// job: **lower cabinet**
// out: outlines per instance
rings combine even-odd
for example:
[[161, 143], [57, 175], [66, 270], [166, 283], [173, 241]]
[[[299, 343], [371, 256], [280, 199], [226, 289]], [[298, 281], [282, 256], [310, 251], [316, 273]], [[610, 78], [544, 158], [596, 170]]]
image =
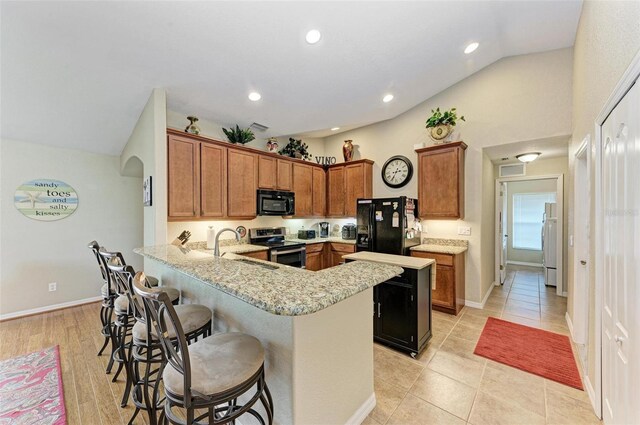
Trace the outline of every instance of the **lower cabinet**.
[[402, 275], [378, 285], [374, 289], [374, 340], [390, 346], [416, 355], [425, 347], [432, 334], [431, 329], [431, 266], [419, 270], [406, 268]]
[[306, 247], [306, 269], [312, 271], [318, 271], [324, 268], [324, 251], [325, 243], [317, 243], [315, 244], [308, 244]]
[[269, 251], [265, 250], [263, 251], [251, 252], [240, 254], [240, 255], [261, 260], [268, 261], [268, 252]]
[[436, 260], [436, 276], [435, 289], [432, 290], [432, 301], [433, 309], [450, 314], [457, 315], [465, 305], [465, 264], [464, 253], [454, 255], [450, 254], [435, 253], [420, 251], [411, 251], [411, 256], [424, 258], [428, 258]]
[[324, 268], [333, 267], [342, 264], [346, 261], [341, 256], [355, 252], [355, 244], [339, 243], [328, 243], [329, 247], [327, 258], [328, 258], [326, 267]]

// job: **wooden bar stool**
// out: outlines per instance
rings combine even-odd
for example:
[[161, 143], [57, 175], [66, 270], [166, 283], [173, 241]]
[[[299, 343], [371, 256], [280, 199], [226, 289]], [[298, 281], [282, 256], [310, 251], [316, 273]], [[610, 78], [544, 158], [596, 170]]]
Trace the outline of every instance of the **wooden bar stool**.
[[[118, 367], [111, 381], [115, 382], [123, 369], [125, 372], [125, 389], [120, 406], [125, 407], [127, 404], [132, 383], [128, 365], [130, 362], [130, 348], [132, 344], [131, 335], [132, 329], [135, 323], [133, 315], [133, 308], [130, 304], [127, 296], [129, 285], [121, 276], [114, 272], [121, 267], [126, 266], [123, 256], [120, 252], [109, 252], [101, 248], [99, 254], [107, 266], [107, 270], [110, 276], [110, 280], [117, 295], [114, 302], [114, 306], [115, 320], [113, 321], [112, 336], [112, 348], [111, 360], [114, 364], [118, 363]], [[174, 288], [164, 288], [173, 303], [178, 303], [180, 295], [178, 290]]]
[[[265, 420], [253, 407], [259, 399], [267, 412], [267, 423], [273, 424], [273, 402], [265, 380], [264, 367], [264, 350], [257, 338], [241, 333], [218, 333], [188, 345], [181, 321], [167, 293], [160, 290], [151, 290], [134, 279], [134, 292], [143, 299], [146, 323], [154, 328], [159, 338], [167, 363], [162, 373], [165, 396], [164, 409], [160, 417], [162, 424], [166, 419], [172, 424], [191, 425], [206, 419], [208, 423], [214, 425], [232, 423], [242, 415], [246, 413], [255, 417], [261, 424], [265, 424]], [[172, 409], [181, 408], [186, 410], [186, 421], [181, 420]], [[246, 393], [251, 398], [243, 405], [238, 405], [238, 398]], [[196, 417], [196, 409], [203, 409], [207, 412]], [[169, 336], [169, 331], [175, 331], [175, 338]]]

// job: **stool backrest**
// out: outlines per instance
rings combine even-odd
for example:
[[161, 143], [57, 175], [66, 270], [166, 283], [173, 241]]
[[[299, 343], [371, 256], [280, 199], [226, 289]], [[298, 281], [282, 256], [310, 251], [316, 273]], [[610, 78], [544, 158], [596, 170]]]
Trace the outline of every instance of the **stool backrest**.
[[123, 285], [122, 282], [117, 279], [112, 271], [109, 266], [111, 265], [118, 266], [125, 266], [126, 264], [125, 260], [120, 252], [110, 252], [105, 250], [104, 247], [101, 247], [98, 252], [98, 253], [105, 265], [107, 274], [109, 277], [113, 290], [119, 295], [126, 295], [128, 289], [127, 285]]
[[[145, 280], [143, 272], [138, 272], [133, 280], [133, 290], [143, 301], [148, 331], [152, 326], [155, 330], [156, 334], [161, 343], [162, 349], [168, 363], [183, 376], [184, 386], [184, 401], [187, 408], [191, 403], [191, 371], [188, 346], [183, 328], [168, 294], [159, 288], [150, 288], [141, 283]], [[168, 337], [169, 325], [175, 330], [175, 338]]]
[[100, 247], [97, 241], [93, 240], [88, 244], [88, 248], [92, 251], [97, 261], [103, 282], [108, 285], [108, 289], [107, 294], [109, 294], [111, 289], [113, 289], [111, 283], [109, 273], [108, 273], [105, 261], [99, 253]]
[[[124, 293], [127, 297], [129, 301], [129, 309], [133, 314], [136, 320], [141, 321], [145, 324], [144, 308], [141, 301], [135, 294], [133, 288], [133, 280], [136, 273], [132, 266], [118, 264], [117, 257], [113, 257], [107, 264], [109, 270], [113, 280], [117, 287], [125, 289]], [[145, 280], [143, 284], [147, 285]]]

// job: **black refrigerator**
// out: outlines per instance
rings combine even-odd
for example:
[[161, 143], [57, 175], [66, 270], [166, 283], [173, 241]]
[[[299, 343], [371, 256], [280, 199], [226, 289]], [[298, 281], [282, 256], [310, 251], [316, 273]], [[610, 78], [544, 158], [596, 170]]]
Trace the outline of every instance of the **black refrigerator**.
[[420, 244], [418, 233], [413, 229], [418, 209], [418, 200], [403, 196], [394, 198], [357, 199], [357, 229], [356, 250], [401, 255], [409, 255], [409, 248]]

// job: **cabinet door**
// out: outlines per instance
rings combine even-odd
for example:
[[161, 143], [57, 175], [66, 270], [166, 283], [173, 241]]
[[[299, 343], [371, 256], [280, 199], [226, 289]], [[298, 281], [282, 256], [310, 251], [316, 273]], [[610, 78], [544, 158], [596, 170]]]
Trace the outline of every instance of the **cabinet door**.
[[277, 160], [278, 159], [261, 155], [260, 154], [258, 162], [258, 187], [264, 189], [270, 189], [275, 190], [277, 187]]
[[410, 283], [398, 282], [392, 280], [382, 283], [376, 287], [377, 293], [374, 317], [377, 322], [374, 327], [376, 330], [375, 336], [389, 342], [395, 343], [413, 350], [417, 346], [416, 337], [416, 315], [413, 291], [413, 287]]
[[420, 153], [419, 158], [419, 206], [421, 218], [462, 218], [464, 214], [464, 165], [463, 160], [464, 150], [459, 147], [453, 147]]
[[227, 149], [220, 146], [202, 143], [200, 154], [200, 184], [201, 190], [200, 197], [200, 215], [203, 217], [224, 217], [226, 213], [227, 171], [226, 154]]
[[246, 152], [233, 149], [228, 149], [228, 156], [228, 217], [247, 218], [256, 217], [258, 160], [256, 154]]
[[332, 250], [330, 253], [330, 267], [338, 266], [346, 261], [341, 257], [347, 253]]
[[318, 252], [307, 252], [306, 257], [306, 269], [313, 271], [318, 271], [323, 268], [322, 259], [322, 251]]
[[292, 191], [292, 162], [285, 160], [277, 159], [277, 190]]
[[168, 218], [180, 218], [197, 217], [200, 209], [199, 201], [200, 197], [199, 177], [200, 173], [200, 161], [199, 157], [200, 143], [182, 137], [170, 135], [168, 138]]
[[313, 187], [312, 180], [312, 167], [304, 164], [293, 163], [293, 190], [295, 194], [295, 216], [300, 217], [311, 216], [313, 207], [312, 202]]
[[346, 217], [355, 217], [357, 210], [357, 199], [370, 197], [372, 195], [365, 192], [367, 176], [364, 163], [345, 166], [344, 170], [345, 180], [345, 203], [344, 207]]
[[325, 171], [322, 169], [317, 167], [313, 167], [312, 176], [313, 185], [312, 208], [312, 215], [317, 216], [324, 216], [326, 208], [326, 178]]
[[455, 275], [453, 267], [436, 264], [436, 289], [432, 291], [432, 304], [440, 306], [455, 309]]
[[330, 168], [327, 172], [328, 203], [327, 211], [327, 215], [332, 216], [344, 216], [345, 210], [345, 180], [344, 167], [336, 167], [334, 168]]

